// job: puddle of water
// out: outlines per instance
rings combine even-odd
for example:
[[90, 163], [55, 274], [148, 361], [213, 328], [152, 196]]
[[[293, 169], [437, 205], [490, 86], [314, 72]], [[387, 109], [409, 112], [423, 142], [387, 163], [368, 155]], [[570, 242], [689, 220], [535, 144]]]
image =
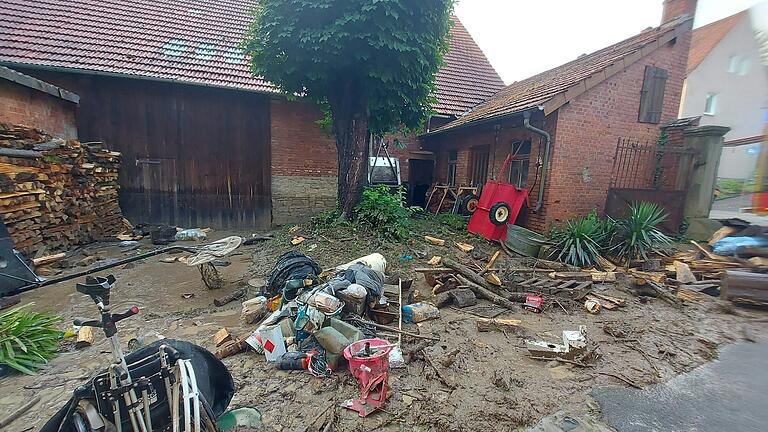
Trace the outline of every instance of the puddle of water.
[[607, 388], [593, 390], [593, 395], [600, 404], [606, 421], [620, 432], [679, 431], [716, 432], [729, 431], [740, 432], [768, 430], [768, 411], [765, 404], [765, 396], [768, 392], [768, 371], [765, 367], [768, 356], [768, 343], [753, 344], [737, 344], [726, 346], [720, 351], [718, 359], [677, 377], [666, 383], [655, 385], [643, 390]]

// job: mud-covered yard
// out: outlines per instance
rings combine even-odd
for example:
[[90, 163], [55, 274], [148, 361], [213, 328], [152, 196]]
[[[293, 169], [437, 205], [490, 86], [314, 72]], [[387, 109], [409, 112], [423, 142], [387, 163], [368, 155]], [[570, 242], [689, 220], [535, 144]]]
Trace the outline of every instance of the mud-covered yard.
[[[406, 331], [440, 338], [425, 350], [442, 377], [418, 354], [403, 368], [390, 372], [391, 396], [384, 410], [363, 419], [338, 404], [358, 394], [358, 384], [345, 369], [327, 379], [316, 378], [303, 371], [278, 371], [259, 354], [247, 351], [224, 359], [238, 387], [230, 408], [250, 405], [263, 413], [263, 430], [294, 431], [332, 430], [336, 431], [393, 430], [517, 430], [561, 409], [600, 415], [589, 394], [596, 386], [645, 386], [667, 380], [714, 358], [720, 345], [747, 339], [763, 339], [768, 332], [765, 312], [735, 308], [712, 297], [686, 304], [679, 310], [657, 298], [645, 303], [625, 291], [629, 282], [620, 278], [616, 283], [596, 284], [595, 291], [626, 299], [626, 307], [593, 315], [586, 312], [580, 303], [561, 301], [562, 307], [550, 302], [541, 315], [516, 308], [497, 317], [522, 320], [519, 332], [477, 332], [476, 316], [450, 307], [443, 308], [439, 319], [405, 326]], [[226, 259], [232, 264], [219, 269], [228, 284], [220, 290], [207, 291], [196, 268], [181, 263], [161, 263], [159, 255], [111, 271], [119, 280], [112, 298], [116, 310], [135, 305], [143, 309], [139, 316], [119, 323], [124, 344], [133, 337], [148, 343], [162, 337], [188, 340], [214, 351], [212, 336], [223, 326], [239, 337], [249, 334], [256, 326], [241, 326], [239, 300], [217, 308], [212, 301], [243, 286], [250, 279], [264, 280], [279, 254], [292, 248], [288, 229], [274, 232], [274, 239], [241, 248]], [[413, 238], [406, 243], [381, 241], [344, 226], [300, 231], [306, 240], [296, 248], [317, 260], [324, 267], [331, 267], [375, 251], [383, 254], [389, 262], [387, 273], [414, 279], [414, 288], [426, 292], [431, 289], [413, 269], [424, 266], [434, 254], [467, 262], [471, 259], [452, 244], [460, 240], [475, 245], [474, 260], [492, 255], [498, 246], [454, 228], [425, 221], [414, 229]], [[111, 357], [102, 333], [97, 335], [93, 346], [77, 351], [71, 338], [62, 343], [61, 354], [36, 376], [14, 375], [1, 379], [0, 412], [9, 413], [37, 394], [42, 401], [6, 429], [10, 431], [37, 430], [70, 396], [73, 388], [105, 366]], [[601, 355], [589, 368], [563, 362], [531, 360], [525, 345], [525, 338], [560, 339], [562, 330], [575, 330], [585, 324], [591, 348]], [[22, 303], [35, 302], [35, 308], [50, 310], [62, 316], [67, 324], [76, 316], [93, 317], [97, 313], [90, 299], [74, 291], [74, 280], [24, 293]], [[496, 263], [500, 273], [531, 264], [529, 260], [502, 255]], [[98, 244], [88, 247], [89, 253], [100, 252], [103, 258], [127, 256], [114, 244]], [[449, 239], [445, 246], [433, 246], [421, 240], [426, 233]], [[403, 351], [422, 341], [405, 336]], [[624, 331], [620, 338], [606, 333], [606, 326]], [[141, 248], [129, 253], [137, 253], [155, 248], [144, 239]], [[234, 233], [213, 232], [213, 240]]]

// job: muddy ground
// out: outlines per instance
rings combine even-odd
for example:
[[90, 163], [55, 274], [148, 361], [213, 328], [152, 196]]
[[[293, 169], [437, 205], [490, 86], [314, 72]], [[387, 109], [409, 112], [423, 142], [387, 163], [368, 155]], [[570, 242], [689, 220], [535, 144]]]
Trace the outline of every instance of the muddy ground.
[[[714, 358], [719, 345], [751, 338], [764, 339], [768, 332], [764, 312], [734, 308], [713, 298], [676, 309], [658, 299], [645, 303], [619, 289], [629, 284], [621, 279], [615, 284], [597, 285], [596, 290], [628, 300], [625, 308], [589, 315], [579, 304], [562, 302], [565, 310], [554, 304], [539, 315], [516, 309], [498, 317], [520, 319], [524, 329], [520, 334], [496, 332], [478, 333], [474, 315], [444, 307], [440, 319], [406, 326], [412, 332], [441, 338], [426, 350], [452, 388], [448, 387], [423, 360], [417, 359], [391, 373], [391, 397], [383, 411], [363, 419], [337, 405], [358, 393], [357, 384], [345, 370], [328, 379], [314, 378], [305, 372], [280, 372], [254, 352], [242, 353], [225, 359], [238, 388], [230, 407], [253, 406], [263, 414], [263, 430], [288, 431], [319, 430], [330, 420], [334, 424], [326, 430], [343, 431], [380, 430], [448, 431], [517, 430], [559, 410], [598, 410], [588, 393], [597, 386], [628, 386], [622, 380], [603, 374], [617, 375], [640, 386], [665, 381]], [[224, 325], [235, 335], [247, 335], [255, 326], [241, 327], [239, 301], [215, 308], [212, 300], [237, 289], [251, 278], [265, 278], [278, 255], [291, 248], [288, 228], [272, 233], [275, 239], [242, 248], [226, 259], [232, 264], [219, 270], [228, 284], [220, 290], [207, 291], [196, 268], [179, 263], [163, 263], [155, 256], [112, 271], [119, 281], [112, 298], [116, 309], [136, 305], [143, 309], [139, 316], [119, 323], [123, 341], [139, 336], [147, 343], [163, 337], [189, 340], [213, 351], [212, 335]], [[423, 278], [413, 272], [435, 254], [482, 262], [497, 249], [493, 244], [434, 221], [423, 221], [414, 228], [413, 238], [407, 242], [386, 242], [347, 227], [305, 228], [299, 233], [308, 239], [297, 247], [327, 268], [373, 252], [381, 252], [389, 261], [388, 273], [415, 279], [414, 288], [427, 291]], [[72, 340], [66, 340], [58, 357], [36, 376], [14, 375], [1, 379], [0, 413], [9, 413], [34, 395], [42, 396], [40, 404], [5, 429], [9, 431], [37, 430], [69, 397], [75, 386], [104, 367], [111, 357], [103, 334], [97, 334], [94, 346], [76, 351]], [[574, 330], [585, 324], [590, 341], [602, 356], [588, 369], [560, 362], [546, 362], [529, 359], [524, 337], [539, 337], [557, 341], [563, 330]], [[91, 300], [74, 291], [74, 281], [49, 286], [24, 294], [23, 303], [35, 302], [35, 308], [55, 311], [68, 323], [76, 316], [93, 317], [97, 314]], [[153, 249], [147, 240], [142, 240], [142, 248], [126, 254], [114, 244], [102, 243], [90, 246], [85, 251], [118, 258]], [[503, 255], [496, 264], [500, 270], [523, 267], [528, 261]], [[452, 245], [453, 240], [468, 242], [476, 246], [472, 259]], [[420, 241], [425, 233], [452, 240], [440, 247]], [[603, 332], [606, 324], [629, 332], [626, 338], [618, 339]], [[441, 364], [447, 353], [459, 350], [452, 364]], [[419, 341], [405, 337], [404, 350]], [[234, 233], [212, 232], [213, 240]], [[195, 294], [186, 300], [181, 294]], [[400, 259], [409, 254], [413, 260]]]

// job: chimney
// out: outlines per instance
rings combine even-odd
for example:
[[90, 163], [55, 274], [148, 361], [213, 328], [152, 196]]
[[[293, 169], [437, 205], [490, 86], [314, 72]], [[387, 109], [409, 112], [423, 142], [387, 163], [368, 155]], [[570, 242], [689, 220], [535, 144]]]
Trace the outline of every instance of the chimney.
[[664, 24], [684, 15], [693, 18], [695, 14], [697, 4], [697, 0], [664, 0], [661, 24]]

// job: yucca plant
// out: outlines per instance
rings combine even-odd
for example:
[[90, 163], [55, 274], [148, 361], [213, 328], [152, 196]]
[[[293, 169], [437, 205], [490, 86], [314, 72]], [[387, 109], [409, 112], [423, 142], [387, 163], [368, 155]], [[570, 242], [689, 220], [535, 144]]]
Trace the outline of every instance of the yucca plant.
[[663, 246], [671, 243], [671, 239], [656, 227], [666, 219], [666, 215], [661, 207], [654, 203], [646, 202], [630, 203], [630, 213], [626, 218], [620, 219], [616, 222], [616, 242], [610, 251], [617, 257], [630, 260], [635, 259], [647, 260], [652, 252]]
[[62, 318], [51, 314], [38, 312], [29, 310], [29, 304], [0, 313], [0, 363], [26, 374], [34, 374], [36, 370], [56, 355], [59, 341], [64, 334], [55, 326]]
[[554, 251], [551, 256], [559, 261], [581, 267], [590, 267], [595, 265], [598, 259], [610, 243], [614, 230], [614, 222], [610, 219], [600, 219], [593, 210], [588, 216], [569, 220], [551, 232], [550, 238], [553, 243]]

